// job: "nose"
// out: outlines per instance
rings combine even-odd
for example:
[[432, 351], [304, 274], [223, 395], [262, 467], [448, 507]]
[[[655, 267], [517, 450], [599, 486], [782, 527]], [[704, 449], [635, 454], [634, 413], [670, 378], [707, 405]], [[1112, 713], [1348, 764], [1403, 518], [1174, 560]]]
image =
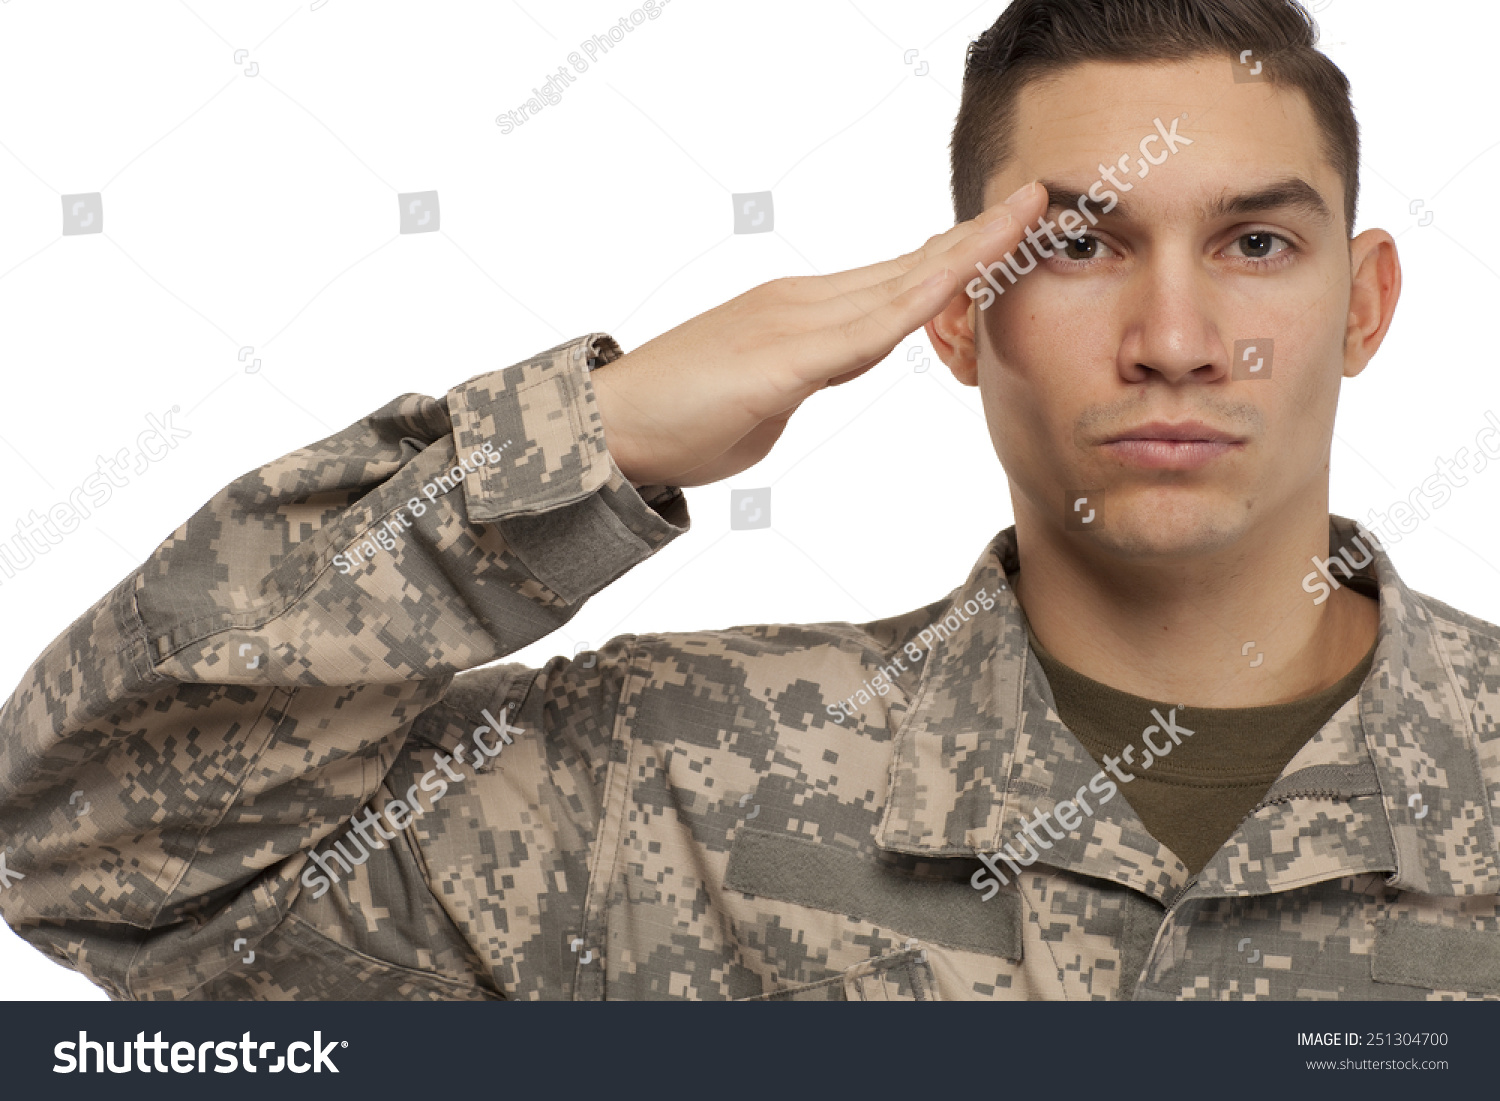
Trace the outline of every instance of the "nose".
[[1132, 275], [1120, 305], [1125, 312], [1125, 336], [1119, 349], [1118, 368], [1123, 381], [1148, 382], [1154, 377], [1173, 385], [1186, 382], [1213, 383], [1230, 376], [1229, 352], [1216, 322], [1220, 305], [1207, 278], [1187, 256], [1175, 258], [1160, 254], [1151, 257]]

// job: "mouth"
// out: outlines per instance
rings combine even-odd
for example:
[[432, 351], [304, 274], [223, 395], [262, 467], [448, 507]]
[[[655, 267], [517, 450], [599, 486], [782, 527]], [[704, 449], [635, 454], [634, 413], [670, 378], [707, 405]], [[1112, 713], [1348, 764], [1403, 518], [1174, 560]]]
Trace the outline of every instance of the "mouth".
[[1246, 438], [1196, 421], [1175, 424], [1155, 422], [1123, 431], [1104, 440], [1100, 446], [1112, 457], [1123, 465], [1146, 469], [1187, 471], [1197, 469], [1246, 447]]

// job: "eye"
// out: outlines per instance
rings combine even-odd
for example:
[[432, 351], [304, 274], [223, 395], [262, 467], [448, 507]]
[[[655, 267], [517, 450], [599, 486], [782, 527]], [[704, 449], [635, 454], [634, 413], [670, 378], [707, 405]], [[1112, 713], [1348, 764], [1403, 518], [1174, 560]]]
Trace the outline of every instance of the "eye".
[[1086, 261], [1098, 259], [1112, 253], [1109, 248], [1099, 237], [1088, 234], [1082, 234], [1075, 238], [1065, 238], [1065, 247], [1058, 254], [1064, 259], [1074, 261]]
[[[1255, 260], [1272, 260], [1294, 247], [1289, 240], [1279, 235], [1264, 230], [1241, 235], [1231, 244], [1231, 250], [1237, 247], [1242, 250], [1238, 255], [1246, 259]], [[1277, 242], [1283, 247], [1277, 248]]]

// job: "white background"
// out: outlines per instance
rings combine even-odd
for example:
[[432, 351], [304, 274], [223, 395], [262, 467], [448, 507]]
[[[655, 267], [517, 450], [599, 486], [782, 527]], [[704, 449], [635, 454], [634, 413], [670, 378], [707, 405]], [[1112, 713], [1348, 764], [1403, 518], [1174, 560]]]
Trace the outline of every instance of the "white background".
[[[1004, 3], [961, 0], [673, 0], [580, 73], [558, 103], [504, 136], [495, 116], [518, 107], [585, 41], [631, 13], [633, 0], [410, 3], [2, 0], [0, 17], [0, 540], [33, 509], [44, 513], [172, 405], [191, 437], [143, 472], [33, 567], [0, 585], [0, 698], [9, 694], [40, 650], [233, 477], [337, 430], [406, 391], [431, 394], [589, 331], [609, 331], [627, 350], [754, 285], [782, 275], [837, 271], [900, 254], [952, 223], [946, 156], [967, 42], [995, 21]], [[594, 599], [566, 629], [515, 655], [530, 664], [619, 633], [714, 628], [752, 622], [866, 621], [928, 603], [960, 583], [988, 540], [1012, 521], [1006, 487], [973, 391], [957, 385], [917, 333], [879, 369], [805, 405], [767, 461], [727, 483], [689, 491], [693, 530]], [[1434, 19], [1406, 0], [1319, 0], [1324, 49], [1351, 79], [1365, 143], [1359, 229], [1380, 225], [1397, 236], [1407, 283], [1394, 326], [1379, 357], [1344, 390], [1333, 457], [1332, 508], [1356, 519], [1406, 496], [1500, 411], [1500, 374], [1487, 332], [1500, 286], [1500, 259], [1465, 211], [1487, 207], [1500, 162], [1493, 69], [1482, 60], [1500, 25], [1491, 0], [1448, 2]], [[1494, 464], [1393, 550], [1407, 583], [1492, 622], [1500, 621], [1499, 464]], [[94, 986], [46, 960], [0, 925], [0, 998], [103, 998]], [[730, 532], [730, 488], [773, 487], [771, 529]], [[733, 235], [731, 193], [773, 191], [775, 232]], [[398, 192], [439, 191], [441, 231], [398, 235]], [[102, 192], [104, 233], [63, 237], [61, 195]]]

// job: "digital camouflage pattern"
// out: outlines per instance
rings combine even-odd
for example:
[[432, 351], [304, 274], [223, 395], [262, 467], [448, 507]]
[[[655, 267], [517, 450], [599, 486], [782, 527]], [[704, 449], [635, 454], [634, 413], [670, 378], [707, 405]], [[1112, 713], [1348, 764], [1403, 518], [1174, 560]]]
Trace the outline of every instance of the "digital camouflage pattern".
[[[986, 902], [970, 881], [1024, 820], [1073, 796], [1098, 766], [1059, 720], [1006, 577], [1018, 568], [1013, 529], [999, 535], [952, 597], [891, 620], [617, 637], [597, 652], [531, 669], [493, 662], [562, 626], [586, 599], [688, 527], [680, 491], [629, 486], [607, 455], [585, 362], [619, 356], [614, 340], [597, 333], [457, 386], [444, 401], [407, 394], [346, 430], [233, 481], [44, 652], [0, 713], [0, 837], [9, 848], [0, 911], [20, 936], [121, 999], [1383, 999], [1500, 998], [1500, 858], [1492, 819], [1500, 798], [1500, 635], [1494, 627], [1406, 589], [1381, 550], [1361, 574], [1379, 593], [1381, 635], [1365, 685], [1290, 762], [1279, 780], [1198, 877], [1148, 834], [1123, 797], [1105, 803]], [[400, 510], [409, 526], [345, 574], [332, 563]], [[889, 686], [839, 723], [829, 713], [885, 668]], [[353, 844], [350, 821], [373, 810], [394, 829]], [[905, 648], [945, 619], [956, 628], [912, 660]], [[976, 616], [949, 617], [983, 588], [994, 605]], [[1347, 545], [1356, 527], [1333, 517], [1330, 549]]]

